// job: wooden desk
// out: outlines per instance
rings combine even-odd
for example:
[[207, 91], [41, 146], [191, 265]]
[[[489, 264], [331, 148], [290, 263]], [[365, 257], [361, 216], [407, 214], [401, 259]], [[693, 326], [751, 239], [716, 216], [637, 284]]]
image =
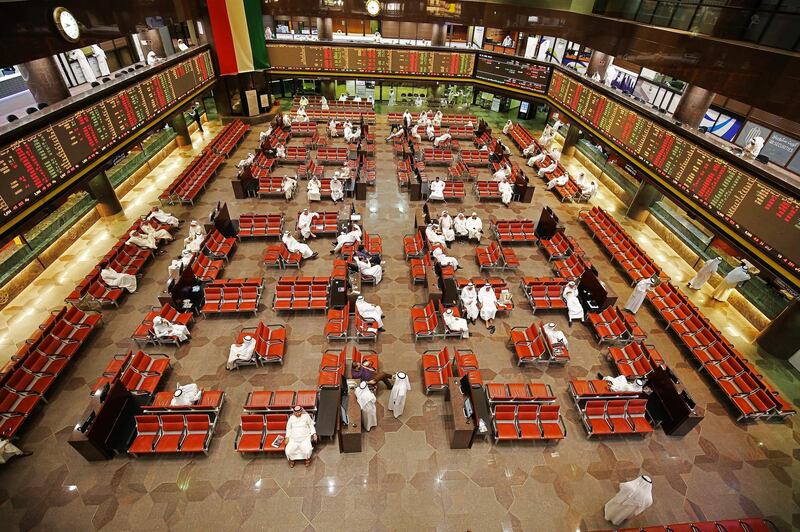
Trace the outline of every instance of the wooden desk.
[[348, 391], [347, 410], [346, 408], [348, 422], [347, 425], [341, 424], [339, 432], [339, 448], [341, 453], [353, 453], [362, 451], [362, 429], [361, 410], [353, 389]]
[[135, 431], [135, 416], [141, 414], [141, 409], [134, 397], [118, 379], [112, 384], [103, 401], [96, 396], [90, 396], [90, 403], [77, 422], [81, 424], [94, 412], [94, 418], [84, 432], [74, 429], [68, 439], [68, 443], [88, 461], [110, 460], [116, 453], [125, 451], [130, 442]]
[[647, 411], [651, 418], [658, 422], [666, 434], [674, 436], [682, 436], [688, 433], [704, 419], [704, 410], [697, 405], [674, 374], [668, 370], [657, 368], [648, 376], [647, 385], [653, 393], [649, 395], [647, 403]]
[[475, 430], [473, 419], [464, 417], [465, 398], [460, 389], [458, 378], [451, 378], [448, 382], [448, 387], [445, 398], [446, 411], [445, 412], [445, 424], [448, 431], [449, 440], [451, 449], [467, 449], [471, 447]]
[[341, 390], [338, 388], [325, 388], [320, 390], [317, 414], [315, 420], [317, 433], [320, 438], [326, 437], [332, 438], [336, 432], [340, 420], [339, 411]]
[[441, 301], [442, 295], [442, 291], [439, 285], [439, 278], [433, 268], [428, 268], [426, 272], [426, 283], [428, 294], [429, 300], [434, 302], [435, 304]]

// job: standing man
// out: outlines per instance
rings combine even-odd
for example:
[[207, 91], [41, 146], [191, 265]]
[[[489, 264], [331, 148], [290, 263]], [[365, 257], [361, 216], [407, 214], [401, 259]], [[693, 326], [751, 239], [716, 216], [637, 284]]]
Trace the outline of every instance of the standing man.
[[191, 112], [191, 117], [195, 123], [196, 123], [201, 134], [204, 134], [204, 130], [202, 124], [201, 117], [202, 115], [200, 111], [200, 106], [199, 102], [195, 102], [195, 105]]

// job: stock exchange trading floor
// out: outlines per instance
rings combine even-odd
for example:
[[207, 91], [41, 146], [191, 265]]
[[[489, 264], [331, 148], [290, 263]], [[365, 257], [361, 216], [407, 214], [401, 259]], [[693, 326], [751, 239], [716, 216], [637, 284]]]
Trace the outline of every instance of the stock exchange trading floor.
[[[377, 426], [363, 435], [362, 452], [342, 455], [334, 439], [318, 443], [310, 466], [289, 468], [282, 453], [243, 455], [233, 450], [244, 404], [251, 391], [316, 389], [322, 352], [356, 344], [325, 340], [326, 312], [275, 313], [271, 305], [279, 276], [330, 276], [333, 267], [332, 236], [321, 236], [308, 243], [319, 256], [304, 261], [300, 270], [264, 268], [264, 250], [273, 240], [241, 239], [224, 267], [221, 279], [265, 277], [262, 301], [257, 313], [196, 317], [190, 340], [179, 346], [147, 346], [145, 352], [167, 354], [172, 368], [158, 387], [167, 391], [191, 382], [206, 390], [222, 390], [226, 394], [207, 454], [142, 456], [121, 455], [107, 461], [88, 462], [66, 442], [89, 402], [89, 391], [114, 355], [136, 348], [130, 338], [165, 286], [168, 265], [180, 252], [191, 219], [204, 220], [218, 202], [226, 202], [232, 219], [246, 213], [285, 214], [285, 228], [293, 231], [298, 212], [309, 205], [303, 180], [294, 199], [234, 198], [231, 183], [236, 173], [235, 163], [257, 148], [260, 127], [254, 127], [193, 205], [164, 207], [184, 221], [166, 251], [144, 270], [136, 292], [125, 297], [117, 308], [103, 310], [103, 323], [67, 374], [49, 394], [48, 403], [29, 422], [18, 444], [34, 455], [15, 459], [0, 469], [0, 514], [9, 529], [89, 530], [226, 528], [300, 530], [595, 530], [611, 527], [603, 518], [603, 506], [617, 491], [619, 483], [647, 473], [653, 480], [653, 506], [626, 522], [626, 527], [751, 516], [767, 516], [782, 530], [800, 527], [796, 486], [800, 480], [797, 417], [782, 421], [739, 423], [729, 401], [696, 368], [647, 303], [635, 315], [640, 327], [704, 412], [703, 422], [683, 437], [669, 436], [659, 429], [645, 435], [588, 436], [568, 382], [617, 373], [586, 323], [568, 323], [565, 312], [532, 313], [519, 284], [523, 277], [553, 277], [552, 267], [541, 250], [528, 243], [513, 246], [520, 268], [488, 274], [505, 281], [513, 299], [513, 310], [498, 314], [494, 335], [479, 321], [469, 326], [470, 338], [413, 339], [411, 307], [428, 301], [425, 285], [412, 283], [409, 262], [404, 258], [403, 236], [414, 232], [414, 214], [424, 203], [410, 201], [408, 192], [398, 184], [385, 113], [378, 113], [375, 134], [376, 183], [368, 188], [366, 200], [354, 202], [365, 232], [382, 237], [384, 279], [376, 286], [362, 285], [364, 299], [383, 307], [385, 329], [374, 344], [360, 343], [359, 348], [376, 350], [382, 370], [407, 373], [412, 383], [403, 414], [396, 419], [387, 408], [390, 393], [380, 384], [377, 393]], [[445, 348], [473, 350], [484, 383], [542, 382], [553, 390], [567, 436], [560, 441], [516, 442], [477, 437], [471, 449], [451, 449], [448, 433], [451, 422], [443, 393], [424, 394], [421, 361], [424, 351]], [[464, 200], [433, 204], [430, 211], [477, 212], [486, 230], [480, 246], [490, 245], [489, 219], [538, 219], [543, 207], [550, 206], [622, 305], [633, 288], [577, 216], [579, 212], [597, 204], [617, 218], [679, 286], [686, 283], [692, 269], [645, 226], [622, 218], [619, 203], [605, 187], [588, 205], [563, 203], [530, 171], [536, 190], [531, 204], [479, 201], [468, 181]], [[570, 358], [568, 364], [519, 366], [508, 344], [511, 328], [553, 321], [567, 336]], [[750, 343], [756, 331], [725, 304], [711, 304], [708, 289], [690, 297], [744, 354], [795, 400], [796, 382], [789, 372], [761, 360]], [[287, 338], [283, 363], [226, 370], [229, 349], [241, 329], [260, 323], [284, 325]], [[480, 277], [474, 241], [457, 240], [447, 252], [462, 265], [455, 277]], [[150, 205], [124, 198], [127, 220], [118, 219], [105, 243], [109, 246]], [[507, 117], [478, 111], [512, 152], [512, 162], [525, 165], [517, 147], [500, 130]], [[39, 321], [36, 315], [13, 322], [14, 333], [26, 337]], [[46, 286], [63, 272], [49, 270], [35, 282], [34, 290]], [[340, 210], [326, 197], [310, 206], [316, 212]], [[24, 310], [14, 302], [0, 314], [4, 324]], [[76, 264], [69, 276], [80, 280], [92, 264]], [[72, 287], [54, 286], [47, 295], [59, 301]], [[296, 166], [281, 164], [270, 175], [294, 175]], [[78, 257], [96, 227], [68, 252]], [[446, 174], [445, 167], [428, 166], [427, 175]], [[573, 172], [580, 164], [566, 155], [562, 161]], [[478, 168], [478, 180], [492, 179], [489, 169]], [[327, 141], [330, 147], [346, 147], [341, 137]], [[288, 147], [302, 146], [303, 137], [293, 137]]]

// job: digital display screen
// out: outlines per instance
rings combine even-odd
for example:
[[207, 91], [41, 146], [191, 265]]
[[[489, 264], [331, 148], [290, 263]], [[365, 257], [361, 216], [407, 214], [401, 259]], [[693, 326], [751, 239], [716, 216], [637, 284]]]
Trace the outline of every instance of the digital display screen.
[[363, 47], [336, 47], [316, 45], [296, 45], [281, 44], [267, 46], [272, 71], [327, 71], [357, 73], [460, 77], [468, 78], [472, 76], [474, 67], [474, 53], [432, 51], [411, 49], [407, 50]]
[[709, 212], [774, 257], [789, 270], [800, 274], [800, 201], [779, 191], [644, 117], [556, 70], [553, 74], [548, 94], [591, 124], [622, 149], [633, 156], [700, 204]]
[[532, 63], [523, 60], [480, 53], [477, 59], [476, 78], [544, 94], [546, 92], [551, 70], [549, 66]]
[[206, 51], [158, 73], [49, 126], [0, 149], [0, 221], [5, 221], [49, 190], [73, 176], [88, 164], [147, 123], [158, 114], [166, 110], [214, 76], [210, 53]]

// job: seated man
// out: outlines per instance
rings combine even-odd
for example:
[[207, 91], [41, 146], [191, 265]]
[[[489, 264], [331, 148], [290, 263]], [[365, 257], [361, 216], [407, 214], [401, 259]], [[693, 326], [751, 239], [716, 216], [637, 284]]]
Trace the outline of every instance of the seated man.
[[457, 259], [449, 256], [444, 253], [441, 247], [437, 247], [433, 250], [432, 255], [433, 259], [442, 266], [449, 266], [455, 269], [461, 269]]
[[329, 251], [332, 254], [339, 252], [345, 244], [354, 244], [361, 241], [362, 231], [358, 225], [354, 223], [352, 229], [348, 232], [344, 232], [337, 237], [334, 248]]
[[446, 128], [448, 129], [443, 134], [439, 136], [434, 139], [434, 147], [438, 148], [443, 146], [445, 144], [450, 141], [452, 137], [450, 133], [450, 128]]
[[540, 168], [538, 172], [538, 176], [540, 177], [544, 177], [544, 176], [553, 172], [557, 169], [558, 165], [558, 163], [556, 160], [552, 160], [551, 164], [545, 167]]
[[537, 154], [538, 148], [537, 143], [533, 141], [523, 150], [522, 154], [523, 156], [528, 157], [533, 156], [536, 152]]
[[527, 161], [526, 165], [533, 168], [537, 166], [546, 158], [547, 152], [543, 150], [539, 153], [530, 157]]
[[353, 258], [355, 264], [358, 268], [361, 275], [372, 277], [375, 279], [375, 284], [381, 283], [383, 270], [381, 264], [374, 264], [368, 260], [362, 260], [357, 254]]
[[331, 180], [330, 185], [331, 195], [331, 199], [335, 202], [342, 200], [344, 196], [343, 190], [343, 186], [342, 182], [338, 177], [339, 173], [335, 172]]
[[555, 346], [559, 345], [565, 347], [563, 348], [568, 348], [568, 341], [564, 333], [556, 328], [556, 324], [551, 322], [545, 325], [543, 329], [546, 336], [551, 346]]
[[465, 223], [468, 234], [468, 239], [473, 239], [479, 242], [482, 236], [483, 231], [482, 224], [482, 220], [478, 216], [476, 212], [473, 212], [470, 218], [467, 219]]
[[334, 138], [338, 136], [337, 129], [337, 125], [336, 120], [332, 118], [329, 123], [328, 125], [329, 137]]
[[499, 182], [508, 179], [512, 172], [511, 166], [506, 163], [497, 170], [493, 175], [493, 181], [497, 181]]
[[306, 207], [298, 217], [297, 227], [300, 232], [303, 239], [307, 240], [310, 238], [316, 238], [316, 236], [311, 229], [315, 218], [319, 218], [319, 214], [316, 212], [310, 212]]
[[282, 182], [282, 189], [284, 193], [285, 197], [287, 201], [291, 200], [294, 195], [296, 191], [297, 183], [296, 179], [289, 176], [284, 176]]
[[551, 190], [557, 186], [564, 186], [569, 180], [569, 174], [565, 173], [561, 175], [549, 180], [546, 185], [546, 190]]
[[445, 187], [445, 182], [441, 180], [439, 176], [436, 176], [434, 181], [429, 184], [429, 200], [445, 201], [445, 198], [443, 194]]
[[231, 370], [235, 369], [239, 364], [247, 364], [251, 362], [255, 353], [256, 341], [252, 336], [247, 335], [243, 337], [243, 342], [240, 344], [231, 344], [229, 352], [229, 356], [226, 365], [226, 369]]
[[438, 244], [444, 247], [448, 245], [446, 240], [439, 230], [438, 225], [431, 223], [426, 227], [425, 234], [429, 244], [430, 245]]
[[501, 194], [501, 202], [508, 207], [513, 197], [513, 187], [507, 180], [503, 180], [498, 184], [498, 189]]
[[318, 254], [311, 249], [307, 244], [301, 243], [294, 238], [289, 231], [285, 231], [282, 238], [282, 241], [290, 253], [294, 253], [296, 252], [300, 253], [303, 259], [315, 258]]
[[286, 149], [284, 145], [282, 144], [278, 144], [275, 148], [275, 157], [278, 159], [285, 159], [286, 157]]
[[318, 178], [315, 176], [308, 181], [307, 186], [307, 193], [309, 201], [320, 201], [321, 199], [320, 194], [321, 184]]
[[185, 325], [172, 323], [166, 319], [160, 316], [156, 316], [153, 320], [153, 330], [156, 338], [162, 339], [160, 338], [172, 339], [173, 337], [179, 342], [184, 342], [190, 338], [190, 334], [188, 329]]
[[178, 218], [171, 214], [167, 213], [157, 206], [153, 207], [147, 217], [147, 220], [151, 220], [154, 219], [160, 223], [169, 225], [172, 227], [177, 227], [181, 222]]
[[126, 244], [130, 244], [135, 245], [141, 248], [156, 250], [157, 246], [155, 238], [152, 234], [140, 233], [136, 231], [132, 231], [129, 233], [129, 237], [126, 241]]
[[428, 124], [426, 128], [426, 135], [429, 141], [433, 141], [435, 138], [435, 129], [432, 123], [428, 123]]
[[467, 219], [463, 212], [459, 212], [453, 222], [453, 227], [455, 234], [461, 237], [468, 237], [469, 233], [466, 223]]
[[285, 438], [286, 440], [285, 453], [289, 462], [290, 468], [293, 468], [296, 460], [305, 460], [306, 467], [310, 466], [313, 449], [312, 442], [316, 441], [317, 437], [314, 420], [299, 406], [295, 406], [292, 414], [287, 421]]
[[452, 309], [448, 308], [443, 314], [443, 318], [446, 328], [451, 331], [460, 332], [463, 339], [469, 338], [469, 329], [467, 320], [463, 318], [455, 316]]
[[380, 306], [366, 302], [363, 296], [359, 295], [356, 301], [356, 310], [362, 317], [373, 320], [377, 324], [379, 332], [384, 332], [383, 322], [382, 320], [384, 315]]
[[392, 375], [376, 369], [371, 366], [371, 362], [368, 360], [364, 360], [363, 363], [353, 362], [351, 368], [351, 377], [354, 379], [358, 379], [372, 386], [377, 386], [377, 382], [382, 382], [386, 385], [387, 389], [392, 389]]

